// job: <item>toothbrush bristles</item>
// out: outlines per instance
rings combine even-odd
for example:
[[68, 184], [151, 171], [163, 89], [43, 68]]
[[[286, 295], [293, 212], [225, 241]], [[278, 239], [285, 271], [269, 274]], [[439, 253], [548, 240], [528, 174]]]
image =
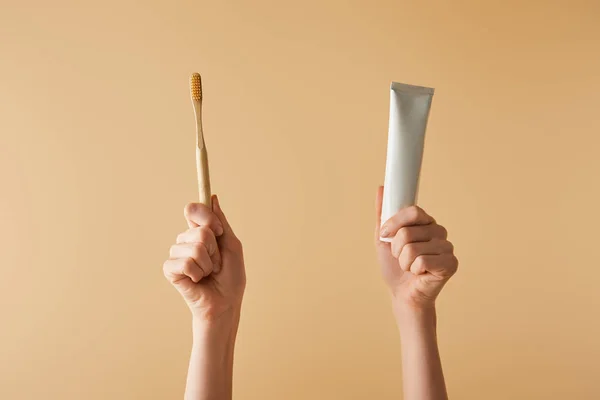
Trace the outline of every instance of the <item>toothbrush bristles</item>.
[[193, 73], [190, 78], [190, 92], [192, 100], [202, 100], [202, 90], [201, 77], [199, 73]]

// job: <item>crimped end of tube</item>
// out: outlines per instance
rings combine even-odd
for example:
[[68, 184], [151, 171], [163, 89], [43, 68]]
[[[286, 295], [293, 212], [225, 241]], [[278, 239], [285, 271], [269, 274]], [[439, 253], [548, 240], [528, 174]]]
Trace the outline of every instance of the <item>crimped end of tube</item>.
[[201, 77], [199, 73], [193, 73], [190, 78], [190, 92], [192, 100], [202, 100], [202, 92]]

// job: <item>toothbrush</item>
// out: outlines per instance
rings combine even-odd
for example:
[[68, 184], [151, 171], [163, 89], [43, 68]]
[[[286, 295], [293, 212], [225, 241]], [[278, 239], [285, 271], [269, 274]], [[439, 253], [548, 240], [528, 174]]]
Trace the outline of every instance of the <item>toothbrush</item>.
[[211, 208], [212, 208], [211, 199], [211, 193], [209, 172], [208, 159], [202, 126], [202, 93], [201, 76], [197, 73], [193, 73], [190, 78], [190, 92], [196, 120], [196, 132], [197, 136], [196, 147], [196, 154], [197, 174], [199, 194], [199, 202]]

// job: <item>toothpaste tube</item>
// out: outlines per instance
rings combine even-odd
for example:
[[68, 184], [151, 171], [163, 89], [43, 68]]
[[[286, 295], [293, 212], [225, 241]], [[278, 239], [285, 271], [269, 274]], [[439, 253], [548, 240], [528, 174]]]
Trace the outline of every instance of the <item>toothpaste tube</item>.
[[[434, 90], [433, 88], [422, 87], [392, 82], [390, 90], [390, 108], [388, 140], [381, 223], [385, 222], [402, 208], [416, 204], [426, 128]], [[391, 243], [391, 238], [379, 238], [383, 241]]]

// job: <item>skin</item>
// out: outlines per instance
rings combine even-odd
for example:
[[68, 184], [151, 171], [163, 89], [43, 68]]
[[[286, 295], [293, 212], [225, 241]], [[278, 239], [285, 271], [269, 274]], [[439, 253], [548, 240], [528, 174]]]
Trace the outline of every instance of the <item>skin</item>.
[[[178, 236], [163, 267], [165, 276], [182, 295], [192, 314], [193, 340], [185, 396], [186, 400], [228, 400], [232, 398], [233, 355], [246, 280], [242, 244], [235, 235], [220, 206], [217, 197], [213, 195], [213, 209], [194, 203], [187, 205], [184, 212], [189, 228]], [[447, 281], [457, 270], [458, 262], [453, 253], [453, 246], [447, 239], [447, 231], [423, 210], [415, 206], [401, 210], [380, 227], [380, 221], [383, 186], [377, 192], [375, 243], [383, 278], [391, 292], [392, 304], [402, 343], [404, 400], [445, 400], [447, 396], [437, 342], [435, 300]], [[392, 238], [392, 244], [380, 241], [379, 236]]]
[[233, 355], [246, 279], [242, 244], [233, 231], [222, 210], [217, 197], [213, 196], [212, 200], [213, 206], [212, 210], [201, 204], [193, 203], [186, 206], [184, 213], [189, 229], [177, 236], [176, 243], [170, 248], [170, 256], [163, 266], [164, 275], [182, 295], [192, 314], [193, 344], [190, 360], [185, 395], [185, 400], [219, 400], [232, 398]]
[[[402, 346], [404, 400], [443, 400], [448, 399], [437, 342], [435, 301], [445, 284], [457, 271], [458, 261], [454, 254], [454, 248], [447, 238], [447, 230], [419, 207], [413, 206], [401, 210], [380, 226], [381, 207], [383, 195], [383, 186], [377, 191], [375, 244], [383, 278], [391, 293], [394, 314], [400, 334]], [[380, 241], [379, 236], [392, 239], [392, 243]]]

